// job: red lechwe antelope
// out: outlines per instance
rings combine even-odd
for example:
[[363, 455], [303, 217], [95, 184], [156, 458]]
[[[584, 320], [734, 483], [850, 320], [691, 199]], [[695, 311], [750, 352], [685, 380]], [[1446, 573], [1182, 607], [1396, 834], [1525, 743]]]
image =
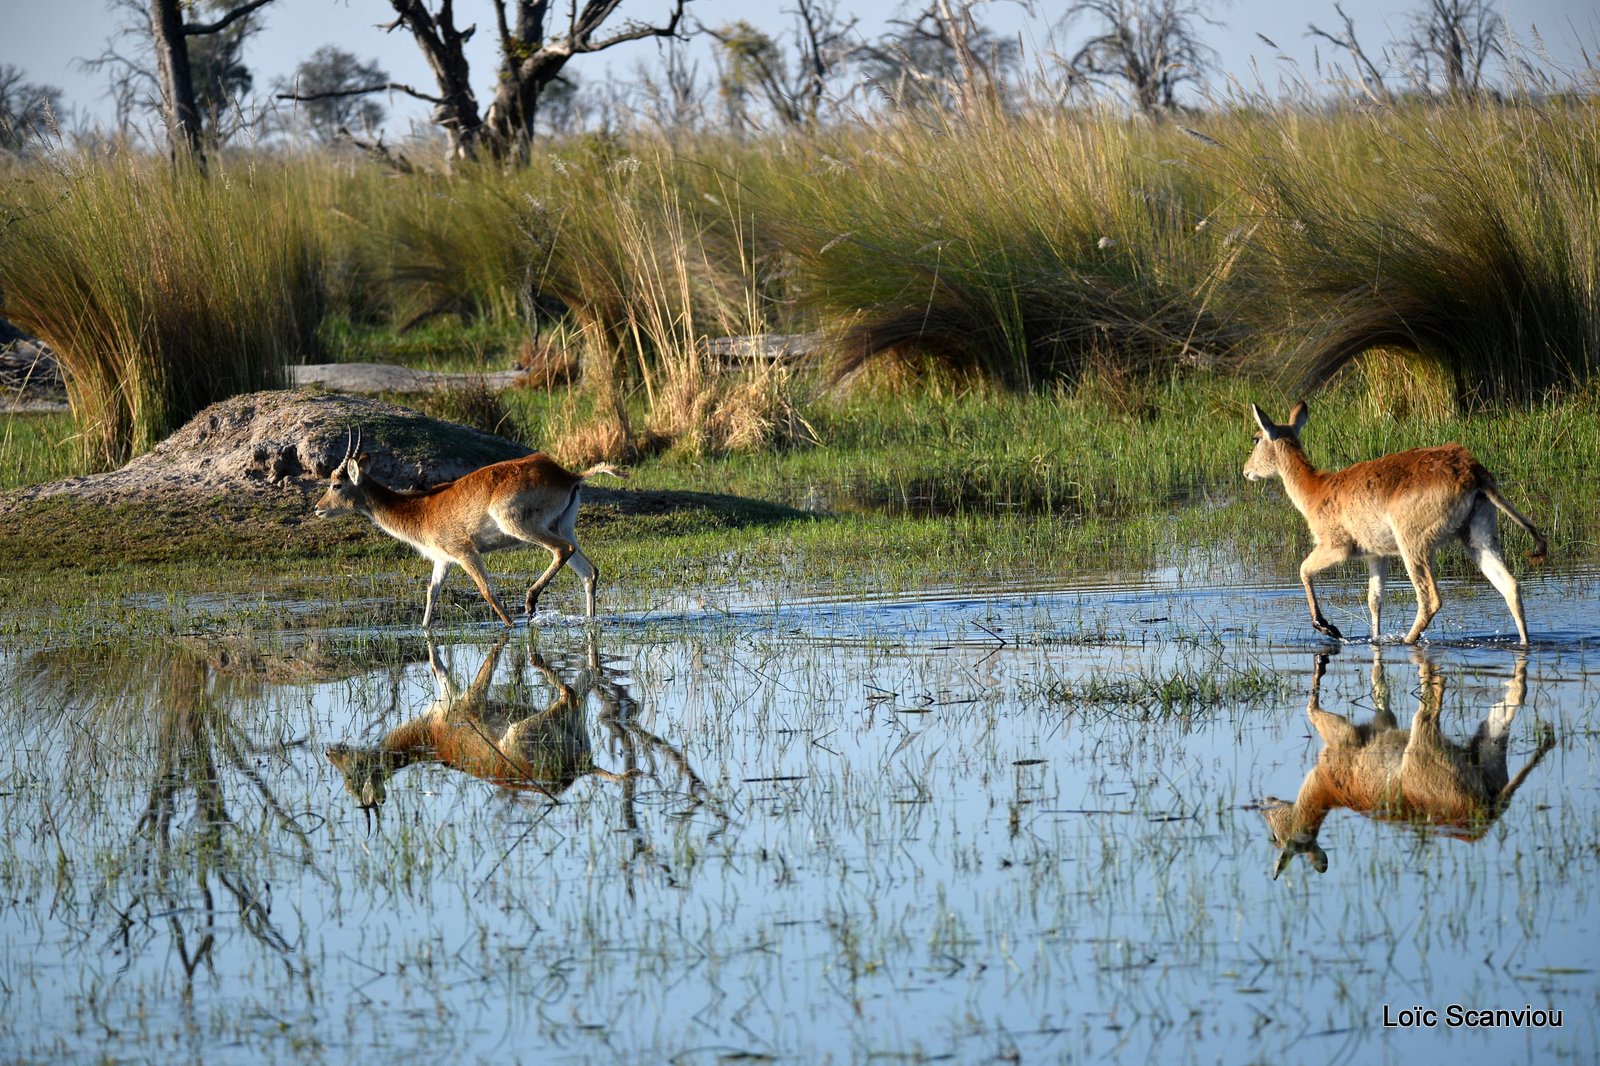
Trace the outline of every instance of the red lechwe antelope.
[[529, 588], [524, 605], [529, 617], [535, 612], [539, 595], [563, 565], [570, 564], [584, 582], [587, 617], [594, 618], [598, 569], [578, 548], [575, 532], [581, 488], [587, 478], [602, 473], [625, 479], [626, 473], [608, 464], [599, 464], [575, 475], [542, 453], [496, 463], [417, 493], [400, 493], [378, 482], [368, 471], [369, 455], [353, 455], [354, 442], [332, 474], [330, 486], [314, 508], [318, 518], [355, 513], [366, 515], [383, 531], [408, 544], [433, 562], [422, 625], [426, 629], [432, 621], [439, 592], [451, 564], [460, 565], [504, 624], [511, 627], [512, 620], [492, 589], [480, 556], [484, 553], [531, 544], [546, 548], [554, 559]]
[[1371, 684], [1376, 713], [1370, 722], [1359, 725], [1320, 706], [1320, 683], [1328, 657], [1318, 655], [1306, 712], [1325, 745], [1292, 804], [1269, 796], [1262, 807], [1275, 844], [1282, 850], [1272, 872], [1275, 879], [1297, 854], [1304, 854], [1319, 873], [1327, 871], [1328, 857], [1316, 838], [1329, 811], [1342, 806], [1378, 819], [1432, 826], [1462, 840], [1479, 840], [1510, 803], [1516, 791], [1555, 743], [1553, 733], [1544, 728], [1532, 759], [1512, 778], [1507, 774], [1506, 747], [1512, 720], [1525, 695], [1527, 661], [1520, 656], [1505, 687], [1505, 699], [1493, 705], [1473, 739], [1464, 747], [1445, 738], [1439, 728], [1444, 682], [1434, 665], [1416, 652], [1421, 684], [1419, 706], [1409, 729], [1400, 729], [1390, 707], [1380, 650], [1375, 647]]
[[1303, 400], [1292, 409], [1288, 425], [1275, 424], [1254, 403], [1250, 406], [1259, 429], [1243, 473], [1250, 481], [1281, 477], [1290, 500], [1305, 518], [1315, 543], [1299, 569], [1315, 629], [1339, 640], [1342, 632], [1322, 615], [1312, 584], [1313, 575], [1352, 557], [1366, 560], [1370, 572], [1368, 600], [1374, 642], [1379, 639], [1381, 602], [1389, 557], [1400, 556], [1417, 594], [1417, 614], [1403, 642], [1415, 643], [1442, 604], [1431, 567], [1433, 553], [1452, 536], [1460, 539], [1490, 582], [1505, 598], [1524, 646], [1528, 638], [1518, 583], [1504, 563], [1497, 530], [1497, 508], [1528, 532], [1536, 542], [1529, 561], [1543, 562], [1548, 542], [1500, 493], [1494, 477], [1460, 444], [1404, 451], [1329, 472], [1315, 470], [1298, 441], [1309, 415]]

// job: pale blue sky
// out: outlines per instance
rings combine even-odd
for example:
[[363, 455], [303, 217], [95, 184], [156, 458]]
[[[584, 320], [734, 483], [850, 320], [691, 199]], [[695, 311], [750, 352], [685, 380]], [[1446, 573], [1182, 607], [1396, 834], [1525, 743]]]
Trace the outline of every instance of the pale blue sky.
[[[263, 90], [277, 77], [290, 75], [297, 63], [323, 44], [333, 44], [384, 65], [395, 79], [431, 91], [431, 77], [413, 41], [401, 30], [387, 35], [378, 27], [393, 15], [385, 0], [277, 0], [262, 11], [267, 25], [245, 57]], [[0, 62], [22, 67], [32, 80], [62, 86], [67, 105], [93, 117], [109, 115], [103, 76], [82, 70], [76, 60], [100, 53], [115, 21], [104, 0], [0, 0]], [[1339, 24], [1331, 0], [1236, 0], [1210, 6], [1221, 26], [1207, 27], [1202, 37], [1221, 57], [1221, 77], [1273, 90], [1285, 76], [1315, 83], [1313, 42], [1305, 32], [1310, 20], [1330, 30]], [[1600, 11], [1591, 0], [1516, 0], [1498, 6], [1519, 43], [1548, 55], [1558, 69], [1584, 66], [1584, 54], [1595, 55], [1600, 37]], [[1355, 19], [1359, 36], [1370, 52], [1404, 32], [1424, 0], [1346, 0], [1344, 7]], [[1031, 55], [1049, 46], [1048, 33], [1068, 4], [1063, 0], [1035, 2], [1032, 16], [1011, 0], [994, 0], [988, 7], [990, 25], [1021, 37]], [[690, 0], [691, 16], [713, 27], [741, 17], [778, 33], [792, 25], [787, 0]], [[472, 43], [480, 99], [486, 99], [492, 86], [494, 56], [493, 9], [488, 0], [456, 0], [457, 23], [477, 22], [481, 29]], [[572, 68], [583, 80], [594, 81], [604, 67], [627, 75], [637, 62], [654, 63], [655, 45], [642, 43], [614, 51], [603, 65], [594, 57], [579, 57]], [[895, 0], [870, 0], [840, 5], [860, 18], [859, 34], [874, 39], [905, 5]], [[665, 0], [625, 0], [620, 13], [649, 19], [666, 9]], [[401, 114], [420, 115], [421, 105], [396, 97], [390, 105]], [[1064, 51], [1075, 43], [1071, 35], [1055, 45]], [[1262, 41], [1257, 33], [1276, 41], [1277, 51]], [[1322, 59], [1332, 58], [1324, 41]]]

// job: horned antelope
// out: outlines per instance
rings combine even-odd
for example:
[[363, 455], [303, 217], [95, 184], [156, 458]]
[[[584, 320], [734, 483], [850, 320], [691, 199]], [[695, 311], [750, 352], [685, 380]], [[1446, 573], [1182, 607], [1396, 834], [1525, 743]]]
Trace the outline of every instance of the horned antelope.
[[1544, 536], [1501, 495], [1494, 477], [1460, 444], [1410, 450], [1355, 464], [1338, 471], [1318, 471], [1307, 458], [1298, 439], [1309, 417], [1303, 400], [1291, 410], [1288, 425], [1275, 424], [1254, 403], [1250, 407], [1259, 428], [1243, 475], [1253, 481], [1281, 477], [1290, 500], [1305, 518], [1315, 544], [1299, 569], [1315, 629], [1338, 640], [1343, 634], [1320, 611], [1312, 581], [1314, 575], [1349, 558], [1362, 558], [1369, 566], [1368, 602], [1374, 642], [1379, 639], [1382, 593], [1390, 557], [1400, 556], [1417, 595], [1417, 614], [1403, 642], [1413, 645], [1442, 605], [1432, 570], [1432, 554], [1453, 535], [1460, 539], [1486, 577], [1505, 598], [1524, 646], [1529, 641], [1518, 583], [1505, 565], [1498, 536], [1496, 508], [1526, 530], [1536, 542], [1528, 560], [1542, 563], [1548, 550]]
[[1445, 682], [1435, 666], [1425, 656], [1415, 652], [1421, 681], [1419, 705], [1409, 729], [1400, 729], [1391, 708], [1380, 648], [1374, 648], [1371, 684], [1376, 714], [1362, 726], [1320, 707], [1320, 686], [1328, 656], [1317, 656], [1306, 712], [1325, 745], [1292, 803], [1268, 796], [1262, 807], [1274, 841], [1282, 851], [1272, 871], [1275, 880], [1296, 854], [1304, 854], [1318, 873], [1327, 871], [1328, 857], [1316, 838], [1329, 811], [1342, 806], [1381, 820], [1406, 821], [1434, 826], [1461, 840], [1478, 840], [1505, 810], [1520, 786], [1554, 744], [1553, 732], [1542, 730], [1535, 754], [1513, 778], [1508, 775], [1505, 750], [1512, 720], [1525, 695], [1527, 661], [1520, 656], [1506, 685], [1504, 699], [1494, 704], [1472, 739], [1464, 747], [1444, 738], [1439, 724]]
[[470, 685], [463, 691], [456, 686], [431, 639], [428, 644], [429, 663], [439, 695], [423, 714], [390, 730], [377, 745], [366, 748], [337, 743], [325, 749], [327, 758], [342, 772], [346, 788], [363, 810], [377, 809], [386, 801], [386, 782], [400, 769], [417, 762], [437, 762], [511, 790], [533, 790], [553, 800], [580, 778], [591, 774], [609, 781], [626, 780], [641, 773], [635, 769], [617, 775], [594, 765], [584, 706], [592, 681], [585, 673], [576, 687], [568, 684], [531, 649], [528, 660], [555, 691], [554, 699], [543, 709], [491, 689], [506, 638], [502, 637], [491, 649]]
[[431, 624], [441, 586], [452, 563], [462, 567], [506, 627], [513, 623], [491, 586], [480, 555], [529, 543], [547, 549], [553, 557], [549, 566], [526, 591], [525, 612], [532, 617], [540, 594], [562, 566], [570, 564], [584, 582], [587, 617], [594, 618], [598, 570], [577, 546], [575, 530], [582, 484], [597, 473], [626, 479], [627, 473], [609, 464], [597, 464], [578, 474], [571, 473], [542, 452], [485, 466], [462, 477], [413, 494], [397, 492], [378, 481], [369, 472], [370, 456], [355, 453], [359, 442], [353, 439], [331, 476], [330, 486], [314, 508], [318, 518], [357, 513], [367, 516], [383, 531], [411, 546], [434, 563], [422, 623], [425, 629]]

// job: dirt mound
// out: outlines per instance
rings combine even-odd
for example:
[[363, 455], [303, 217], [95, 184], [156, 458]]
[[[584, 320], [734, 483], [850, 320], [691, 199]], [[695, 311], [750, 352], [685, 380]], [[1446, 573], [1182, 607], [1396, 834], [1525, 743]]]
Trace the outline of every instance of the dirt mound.
[[233, 492], [302, 496], [316, 490], [345, 454], [353, 432], [360, 434], [360, 448], [373, 456], [376, 476], [397, 489], [415, 489], [460, 476], [487, 463], [529, 454], [529, 449], [496, 436], [425, 416], [411, 410], [371, 398], [304, 391], [271, 391], [236, 397], [211, 405], [157, 447], [116, 471], [68, 479], [18, 490], [0, 499], [0, 511], [27, 501], [68, 494], [96, 502], [113, 503], [155, 498], [194, 497], [212, 498]]

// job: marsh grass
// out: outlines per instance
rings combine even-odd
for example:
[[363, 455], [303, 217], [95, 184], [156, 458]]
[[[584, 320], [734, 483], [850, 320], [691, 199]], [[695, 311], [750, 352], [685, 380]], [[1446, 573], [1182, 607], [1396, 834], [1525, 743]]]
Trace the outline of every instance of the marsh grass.
[[56, 480], [81, 472], [82, 465], [74, 446], [75, 424], [69, 414], [52, 413], [15, 413], [0, 415], [0, 491]]
[[1212, 662], [1203, 668], [1178, 668], [1161, 672], [1147, 671], [1111, 676], [1092, 674], [1073, 680], [1054, 680], [1043, 687], [1042, 694], [1047, 701], [1074, 709], [1098, 708], [1117, 714], [1132, 711], [1139, 715], [1168, 714], [1194, 715], [1227, 705], [1264, 704], [1286, 698], [1295, 686], [1282, 675], [1255, 667], [1236, 668]]
[[207, 181], [192, 171], [173, 171], [159, 160], [76, 158], [67, 161], [49, 182], [9, 181], [5, 193], [9, 223], [0, 238], [4, 256], [5, 314], [49, 343], [63, 363], [81, 458], [90, 467], [108, 467], [147, 449], [205, 405], [221, 398], [281, 384], [284, 365], [313, 353], [323, 302], [318, 252], [299, 197], [299, 179], [294, 170], [269, 164], [232, 166]]
[[1152, 158], [1149, 131], [1107, 113], [1084, 119], [1002, 119], [932, 128], [911, 122], [813, 147], [797, 177], [769, 178], [761, 191], [774, 202], [780, 232], [794, 263], [802, 302], [837, 339], [836, 374], [849, 375], [880, 353], [924, 354], [1014, 387], [1047, 386], [1101, 369], [1140, 374], [1221, 358], [1241, 341], [1222, 306], [1210, 303], [1207, 243], [1193, 238], [1194, 225], [1212, 206], [1206, 186]]
[[1147, 382], [1200, 365], [1273, 378], [1287, 389], [1324, 385], [1348, 366], [1359, 367], [1375, 403], [1395, 413], [1443, 414], [1461, 404], [1537, 399], [1550, 389], [1580, 387], [1592, 371], [1600, 223], [1595, 219], [1596, 108], [1587, 96], [1548, 100], [1421, 101], [1378, 110], [1237, 106], [1194, 118], [1200, 137], [1179, 126], [1133, 122], [1113, 113], [983, 115], [950, 124], [902, 122], [805, 138], [576, 139], [514, 171], [469, 170], [376, 192], [352, 181], [352, 204], [370, 197], [361, 238], [383, 252], [397, 307], [412, 295], [476, 321], [541, 329], [563, 318], [582, 346], [588, 383], [613, 426], [592, 435], [642, 441], [632, 410], [637, 389], [652, 408], [659, 394], [699, 383], [695, 352], [704, 337], [801, 329], [825, 332], [833, 375], [853, 378], [888, 356], [909, 368], [939, 366], [950, 381], [982, 379], [1014, 388], [1080, 387], [1109, 409], [1140, 413]]
[[1232, 220], [1245, 248], [1240, 290], [1254, 293], [1259, 328], [1282, 337], [1288, 349], [1281, 358], [1261, 354], [1305, 388], [1322, 385], [1348, 366], [1361, 363], [1377, 397], [1394, 396], [1426, 409], [1534, 400], [1588, 381], [1600, 355], [1600, 145], [1600, 114], [1590, 97], [1539, 101], [1462, 100], [1446, 105], [1424, 103], [1316, 118], [1289, 113], [1218, 123], [1219, 146], [1192, 149], [1191, 158], [1237, 192]]
[[8, 170], [6, 308], [67, 355], [85, 465], [106, 465], [145, 447], [203, 400], [273, 382], [284, 360], [310, 356], [320, 339], [337, 356], [460, 368], [507, 364], [524, 344], [558, 348], [563, 376], [579, 364], [584, 398], [565, 411], [569, 453], [626, 457], [677, 447], [691, 456], [804, 441], [815, 391], [782, 374], [713, 365], [709, 337], [819, 332], [831, 375], [877, 392], [990, 385], [1047, 393], [1062, 387], [1116, 417], [1150, 418], [1168, 379], [1202, 370], [1271, 381], [1286, 391], [1325, 386], [1354, 372], [1378, 410], [1431, 420], [1477, 404], [1528, 403], [1585, 386], [1600, 348], [1600, 133], [1593, 96], [1422, 101], [1365, 110], [1240, 101], [1178, 124], [1133, 121], [1110, 110], [982, 112], [944, 123], [925, 116], [804, 136], [573, 137], [512, 167], [472, 166], [400, 176], [348, 158], [230, 159], [210, 183], [172, 175], [153, 161], [67, 157]]

